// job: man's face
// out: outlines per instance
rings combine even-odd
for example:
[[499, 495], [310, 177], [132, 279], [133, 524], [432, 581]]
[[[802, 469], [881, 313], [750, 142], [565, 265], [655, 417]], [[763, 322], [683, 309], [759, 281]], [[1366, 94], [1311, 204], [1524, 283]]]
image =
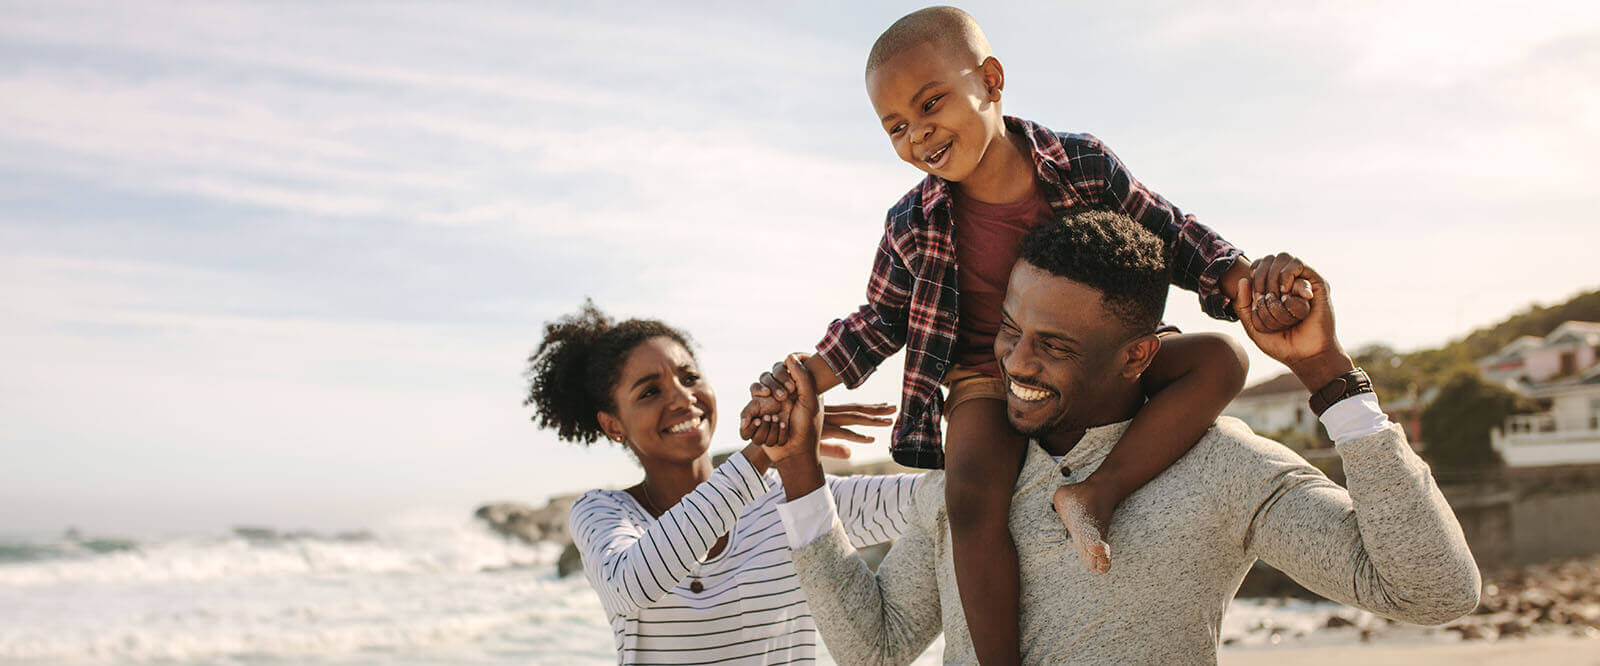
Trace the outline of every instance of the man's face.
[[870, 72], [865, 82], [873, 107], [899, 158], [921, 170], [957, 183], [966, 179], [977, 167], [993, 139], [999, 135], [1003, 120], [997, 110], [998, 89], [991, 92], [984, 79], [995, 74], [976, 63], [966, 62], [972, 57], [960, 50], [938, 46], [930, 42], [902, 51]]
[[1117, 392], [1109, 390], [1117, 382], [1137, 381], [1123, 375], [1125, 349], [1130, 339], [1125, 327], [1104, 305], [1099, 291], [1069, 279], [1056, 276], [1020, 260], [1013, 269], [1002, 307], [1002, 323], [995, 340], [995, 351], [1007, 388], [1007, 416], [1014, 428], [1026, 436], [1042, 437], [1061, 429], [1078, 430], [1102, 423], [1107, 416], [1098, 399]]

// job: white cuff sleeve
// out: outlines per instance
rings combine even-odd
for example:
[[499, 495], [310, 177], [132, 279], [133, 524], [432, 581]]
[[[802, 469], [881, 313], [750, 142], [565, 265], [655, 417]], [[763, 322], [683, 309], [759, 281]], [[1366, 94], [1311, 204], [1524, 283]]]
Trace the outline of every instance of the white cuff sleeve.
[[793, 550], [798, 550], [822, 535], [827, 534], [838, 521], [835, 501], [829, 487], [825, 484], [812, 492], [800, 498], [787, 502], [778, 504], [776, 508], [785, 529], [789, 547]]
[[1390, 425], [1390, 421], [1379, 405], [1375, 393], [1367, 392], [1337, 402], [1324, 411], [1320, 418], [1330, 437], [1335, 443], [1351, 441], [1377, 433]]

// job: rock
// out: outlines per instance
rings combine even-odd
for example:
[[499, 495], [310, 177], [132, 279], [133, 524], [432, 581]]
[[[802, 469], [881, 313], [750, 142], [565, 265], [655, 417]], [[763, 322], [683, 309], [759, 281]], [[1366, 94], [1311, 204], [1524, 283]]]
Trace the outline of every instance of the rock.
[[563, 550], [559, 558], [557, 565], [557, 570], [558, 576], [564, 578], [574, 573], [581, 572], [583, 567], [581, 556], [575, 544], [569, 543]]

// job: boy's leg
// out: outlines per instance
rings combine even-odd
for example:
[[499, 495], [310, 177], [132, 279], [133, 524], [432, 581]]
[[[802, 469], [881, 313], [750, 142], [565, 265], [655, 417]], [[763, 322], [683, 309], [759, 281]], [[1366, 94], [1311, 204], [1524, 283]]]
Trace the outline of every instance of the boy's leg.
[[953, 405], [947, 419], [945, 454], [946, 505], [951, 530], [953, 562], [962, 606], [979, 662], [986, 665], [1020, 663], [1019, 617], [1020, 577], [1015, 544], [1009, 529], [1009, 508], [1025, 451], [1026, 439], [1009, 427], [1003, 401], [987, 396], [970, 398]]

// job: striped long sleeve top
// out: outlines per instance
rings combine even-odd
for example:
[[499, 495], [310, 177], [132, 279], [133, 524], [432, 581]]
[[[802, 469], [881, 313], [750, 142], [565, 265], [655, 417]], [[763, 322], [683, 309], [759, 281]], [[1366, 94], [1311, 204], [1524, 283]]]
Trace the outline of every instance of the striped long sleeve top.
[[[819, 641], [816, 627], [800, 587], [777, 508], [785, 496], [776, 472], [759, 473], [743, 455], [735, 454], [715, 470], [710, 478], [656, 520], [625, 490], [592, 490], [575, 501], [569, 520], [587, 577], [610, 617], [620, 664], [778, 664], [814, 662]], [[897, 539], [911, 520], [908, 509], [919, 474], [883, 476], [829, 477], [827, 481], [847, 537], [857, 547]], [[724, 534], [730, 535], [726, 547], [713, 558], [706, 557], [714, 543]]]

